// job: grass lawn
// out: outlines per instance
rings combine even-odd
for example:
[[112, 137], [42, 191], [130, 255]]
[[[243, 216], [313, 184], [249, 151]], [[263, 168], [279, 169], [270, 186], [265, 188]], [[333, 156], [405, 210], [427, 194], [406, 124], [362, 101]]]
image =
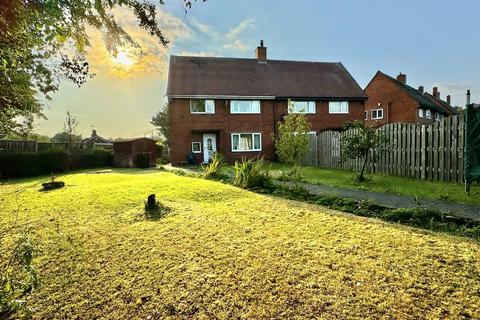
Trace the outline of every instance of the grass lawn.
[[[476, 184], [472, 185], [470, 197], [466, 193], [463, 184], [427, 181], [402, 177], [373, 174], [367, 174], [371, 181], [361, 184], [355, 182], [354, 179], [355, 174], [351, 171], [311, 167], [303, 167], [302, 173], [306, 182], [310, 183], [365, 190], [411, 196], [415, 196], [419, 198], [427, 198], [439, 200], [447, 200], [451, 201], [475, 204], [480, 204], [480, 185]], [[281, 171], [291, 170], [291, 166], [283, 164], [275, 163], [272, 166], [274, 175], [279, 176]]]
[[[24, 179], [0, 185], [0, 231], [14, 221], [16, 190], [27, 188], [17, 196], [20, 209], [20, 223], [32, 220], [30, 232], [38, 247], [38, 255], [34, 260], [43, 285], [27, 299], [35, 311], [34, 318], [63, 319], [109, 319], [222, 318], [290, 319], [295, 318], [395, 318], [399, 319], [480, 318], [480, 244], [463, 238], [429, 232], [345, 214], [320, 207], [261, 195], [216, 182], [180, 176], [153, 170], [116, 170], [112, 173], [100, 174], [77, 173], [59, 177], [67, 183], [64, 189], [47, 192], [38, 192], [40, 179]], [[155, 193], [160, 201], [172, 210], [160, 220], [147, 220], [144, 214], [144, 201], [150, 193]], [[6, 243], [0, 243], [3, 256]]]

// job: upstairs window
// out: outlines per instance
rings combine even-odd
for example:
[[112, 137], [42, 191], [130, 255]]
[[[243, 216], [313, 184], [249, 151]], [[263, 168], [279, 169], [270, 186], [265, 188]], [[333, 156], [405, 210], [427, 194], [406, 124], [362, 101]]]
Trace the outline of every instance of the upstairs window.
[[191, 113], [202, 114], [213, 114], [215, 113], [215, 109], [214, 100], [200, 100], [196, 99], [198, 100], [190, 100], [190, 109]]
[[232, 133], [231, 136], [232, 148], [232, 152], [253, 151], [261, 151], [261, 133]]
[[349, 105], [348, 101], [330, 101], [329, 104], [329, 113], [332, 114], [345, 114], [349, 113]]
[[426, 117], [427, 119], [431, 119], [432, 118], [432, 114], [430, 109], [427, 109], [426, 112]]
[[260, 101], [258, 100], [232, 100], [230, 103], [230, 111], [232, 114], [253, 113], [257, 114], [261, 113], [260, 108]]
[[420, 118], [424, 118], [424, 109], [419, 109], [419, 116]]
[[372, 113], [371, 118], [372, 120], [379, 119], [383, 119], [383, 109], [375, 109], [370, 112]]
[[315, 101], [291, 101], [288, 112], [291, 113], [305, 113], [314, 114], [315, 112]]

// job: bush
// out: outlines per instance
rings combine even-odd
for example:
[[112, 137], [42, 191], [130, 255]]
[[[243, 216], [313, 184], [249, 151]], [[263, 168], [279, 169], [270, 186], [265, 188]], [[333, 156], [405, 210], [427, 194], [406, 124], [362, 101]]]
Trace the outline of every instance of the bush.
[[136, 155], [135, 162], [135, 166], [139, 168], [149, 168], [150, 166], [150, 162], [151, 156], [149, 152], [141, 152]]
[[263, 158], [242, 159], [242, 162], [236, 162], [234, 167], [235, 171], [235, 177], [233, 183], [237, 186], [248, 189], [270, 189], [274, 188], [270, 174], [268, 168], [266, 168], [265, 162]]
[[203, 178], [210, 179], [220, 178], [220, 170], [224, 164], [224, 160], [223, 156], [219, 153], [215, 152], [212, 156], [209, 163], [206, 165], [202, 165], [202, 174]]
[[72, 152], [72, 168], [84, 168], [107, 167], [113, 165], [113, 156], [111, 151], [101, 148], [96, 149], [82, 150], [76, 150]]
[[408, 222], [412, 223], [416, 225], [421, 225], [428, 224], [432, 222], [438, 222], [442, 221], [442, 214], [437, 210], [427, 208], [423, 207], [418, 207], [414, 208], [403, 208], [397, 209], [387, 212], [382, 215], [385, 220], [396, 222]]
[[104, 149], [84, 150], [79, 149], [70, 151], [58, 148], [41, 151], [37, 153], [33, 152], [0, 152], [0, 178], [11, 178], [24, 177], [64, 172], [70, 169], [75, 169], [99, 167], [111, 166], [113, 161], [112, 152]]

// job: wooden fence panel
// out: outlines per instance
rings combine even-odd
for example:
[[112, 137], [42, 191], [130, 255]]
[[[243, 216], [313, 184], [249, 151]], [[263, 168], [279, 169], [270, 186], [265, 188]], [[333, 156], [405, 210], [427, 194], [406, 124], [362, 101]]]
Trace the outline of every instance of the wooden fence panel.
[[[366, 167], [368, 172], [403, 176], [427, 180], [459, 182], [463, 181], [464, 134], [464, 118], [462, 114], [457, 116], [443, 119], [430, 125], [394, 123], [386, 125], [378, 129], [383, 131], [387, 141], [370, 153], [370, 157], [377, 156], [377, 162]], [[322, 167], [360, 170], [363, 163], [362, 159], [348, 160], [341, 164], [341, 139], [355, 134], [355, 130], [349, 130], [345, 132], [326, 131], [319, 134], [310, 145], [313, 150], [305, 160], [311, 165], [316, 165]]]

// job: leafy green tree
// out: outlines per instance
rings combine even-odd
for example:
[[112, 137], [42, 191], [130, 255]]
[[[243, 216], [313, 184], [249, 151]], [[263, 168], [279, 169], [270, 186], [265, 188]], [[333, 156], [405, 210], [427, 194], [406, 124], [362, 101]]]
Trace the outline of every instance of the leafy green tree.
[[161, 135], [165, 141], [165, 142], [168, 146], [170, 138], [170, 131], [169, 110], [168, 105], [164, 105], [161, 110], [159, 110], [157, 114], [151, 118], [151, 124], [155, 127]]
[[379, 156], [373, 152], [371, 156], [369, 151], [374, 151], [376, 147], [388, 142], [387, 138], [382, 131], [365, 125], [363, 121], [354, 121], [344, 125], [344, 130], [354, 130], [352, 135], [343, 135], [340, 142], [341, 146], [341, 158], [343, 162], [349, 159], [363, 159], [363, 163], [362, 168], [356, 177], [357, 182], [362, 182], [366, 181], [364, 174], [366, 166], [370, 160], [374, 164]]
[[[162, 46], [167, 46], [168, 41], [160, 29], [157, 20], [157, 4], [163, 5], [164, 0], [100, 0], [96, 1], [30, 0], [1, 0], [0, 5], [0, 133], [18, 132], [31, 130], [34, 116], [42, 116], [42, 111], [51, 98], [51, 94], [57, 90], [60, 78], [66, 78], [80, 86], [92, 76], [88, 62], [85, 58], [86, 49], [90, 46], [90, 39], [87, 33], [87, 28], [93, 28], [102, 32], [106, 49], [115, 56], [120, 46], [129, 46], [138, 47], [138, 43], [117, 23], [113, 9], [124, 8], [134, 13], [140, 27], [157, 39]], [[185, 11], [192, 6], [192, 1], [183, 0]]]
[[8, 140], [24, 140], [40, 142], [50, 142], [51, 138], [48, 136], [35, 133], [31, 132], [28, 132], [27, 134], [21, 135], [13, 133], [6, 135], [4, 138]]
[[51, 139], [51, 142], [66, 143], [70, 142], [69, 141], [70, 138], [72, 142], [73, 143], [77, 143], [81, 141], [83, 136], [74, 134], [73, 135], [69, 134], [66, 132], [58, 132], [60, 133], [56, 133]]
[[[290, 113], [285, 117], [283, 122], [279, 122], [278, 127], [278, 134], [275, 138], [275, 146], [276, 152], [280, 160], [293, 165], [292, 171], [287, 175], [295, 184], [301, 180], [300, 165], [300, 161], [309, 152], [309, 134], [311, 126], [304, 113]], [[291, 101], [289, 101], [289, 106], [291, 106]]]

